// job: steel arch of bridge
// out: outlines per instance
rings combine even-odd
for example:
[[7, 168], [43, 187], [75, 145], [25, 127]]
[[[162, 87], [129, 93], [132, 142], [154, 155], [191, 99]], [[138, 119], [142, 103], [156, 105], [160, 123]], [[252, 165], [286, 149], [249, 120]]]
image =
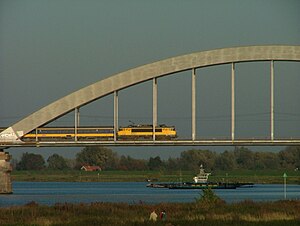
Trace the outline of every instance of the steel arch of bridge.
[[[114, 94], [114, 123], [115, 131], [118, 126], [118, 91], [126, 88], [146, 81], [153, 80], [153, 125], [157, 124], [157, 78], [188, 70], [192, 70], [192, 141], [195, 141], [196, 131], [195, 75], [196, 69], [199, 68], [224, 64], [232, 64], [232, 121], [231, 119], [232, 140], [234, 140], [234, 79], [235, 63], [257, 61], [271, 61], [271, 67], [271, 142], [274, 138], [273, 109], [273, 91], [274, 61], [300, 61], [300, 46], [268, 45], [270, 46], [254, 46], [227, 48], [198, 52], [170, 58], [153, 63], [138, 67], [116, 74], [72, 93], [48, 105], [35, 112], [11, 126], [0, 133], [0, 143], [6, 142], [13, 143], [18, 142], [21, 137], [29, 132], [58, 118], [74, 110], [76, 115], [80, 107], [110, 94]], [[77, 127], [75, 119], [75, 129]]]

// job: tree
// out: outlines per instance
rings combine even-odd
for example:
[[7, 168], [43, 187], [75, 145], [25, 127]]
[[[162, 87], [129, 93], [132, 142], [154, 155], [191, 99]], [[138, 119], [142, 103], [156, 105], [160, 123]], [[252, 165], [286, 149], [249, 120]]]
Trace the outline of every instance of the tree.
[[169, 170], [178, 170], [182, 169], [180, 167], [180, 159], [178, 158], [172, 158], [170, 156], [166, 163], [166, 168]]
[[76, 162], [77, 168], [80, 168], [81, 166], [86, 164], [91, 165], [95, 165], [99, 166], [103, 169], [115, 169], [117, 164], [119, 160], [117, 154], [110, 149], [100, 146], [96, 146], [98, 147], [85, 147], [81, 152], [77, 153], [76, 158]]
[[49, 157], [47, 160], [48, 164], [48, 168], [50, 169], [54, 169], [61, 170], [68, 168], [67, 161], [61, 156], [57, 154], [54, 154], [50, 156]]
[[164, 166], [163, 162], [159, 156], [154, 157], [156, 158], [150, 157], [148, 164], [149, 169], [152, 170], [158, 170], [164, 167]]
[[222, 170], [231, 170], [235, 168], [236, 166], [233, 152], [226, 151], [218, 155], [217, 159], [216, 157], [215, 167]]
[[45, 161], [41, 154], [26, 153], [28, 152], [24, 153], [23, 154], [20, 161], [17, 165], [17, 170], [40, 170], [45, 168]]
[[300, 146], [291, 146], [284, 149], [284, 150], [279, 152], [279, 156], [280, 162], [281, 167], [286, 168], [293, 169], [297, 168], [300, 168]]
[[147, 168], [146, 160], [136, 159], [133, 158], [129, 156], [126, 156], [122, 155], [118, 164], [118, 169], [123, 170], [146, 170]]
[[217, 156], [215, 152], [212, 152], [208, 150], [189, 150], [181, 153], [181, 161], [180, 159], [181, 164], [180, 164], [182, 169], [197, 171], [199, 170], [199, 166], [202, 164], [205, 169], [211, 170], [214, 168], [215, 162]]
[[236, 147], [234, 151], [234, 154], [238, 168], [245, 169], [253, 169], [255, 168], [254, 159], [254, 155], [252, 151], [244, 147]]
[[254, 153], [254, 159], [255, 169], [276, 169], [280, 168], [280, 165], [279, 158], [278, 154], [269, 152], [258, 152]]

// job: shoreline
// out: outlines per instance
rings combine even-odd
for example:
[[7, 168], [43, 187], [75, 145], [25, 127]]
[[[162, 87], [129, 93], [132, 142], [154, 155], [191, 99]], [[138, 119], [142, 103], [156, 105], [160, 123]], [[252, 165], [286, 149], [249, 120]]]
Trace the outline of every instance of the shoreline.
[[76, 204], [66, 203], [57, 203], [52, 206], [46, 206], [31, 202], [23, 206], [19, 206], [0, 208], [0, 223], [7, 225], [108, 225], [154, 225], [149, 219], [150, 214], [154, 209], [159, 214], [162, 210], [166, 211], [167, 217], [164, 221], [158, 218], [156, 225], [238, 225], [299, 225], [300, 214], [299, 210], [300, 206], [300, 201], [287, 201], [263, 202], [258, 203], [247, 200], [242, 202], [230, 204], [226, 203], [221, 200], [217, 201], [202, 200], [191, 203], [171, 203], [149, 204], [140, 203], [136, 204], [95, 202], [87, 204], [81, 203]]
[[[12, 181], [48, 182], [154, 182], [190, 182], [195, 175], [193, 172], [185, 171], [179, 173], [178, 171], [109, 171], [87, 172], [76, 170], [57, 171], [49, 170], [43, 170], [39, 171], [13, 171], [11, 174]], [[267, 172], [263, 171], [239, 171], [226, 172], [224, 171], [215, 173], [209, 177], [209, 181], [214, 182], [248, 183], [261, 184], [283, 184], [282, 170], [270, 171]], [[287, 174], [287, 184], [300, 184], [300, 172], [288, 171]]]

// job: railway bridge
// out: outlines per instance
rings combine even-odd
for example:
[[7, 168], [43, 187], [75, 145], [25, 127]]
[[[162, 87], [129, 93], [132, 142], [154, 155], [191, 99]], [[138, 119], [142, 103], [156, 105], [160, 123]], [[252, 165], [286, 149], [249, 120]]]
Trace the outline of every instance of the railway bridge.
[[[274, 63], [278, 61], [289, 61], [300, 62], [300, 46], [269, 45], [265, 46], [252, 46], [228, 48], [197, 52], [170, 58], [135, 68], [113, 75], [70, 94], [44, 107], [5, 129], [0, 132], [0, 148], [32, 146], [81, 146], [94, 145], [129, 146], [148, 145], [152, 146], [175, 145], [183, 146], [194, 145], [300, 145], [300, 139], [283, 139], [274, 135]], [[240, 139], [236, 138], [235, 133], [236, 122], [235, 118], [236, 114], [235, 99], [235, 68], [238, 63], [264, 61], [270, 62], [270, 109], [269, 113], [270, 125], [269, 134], [268, 138], [262, 139], [256, 139], [252, 138]], [[202, 139], [197, 137], [196, 130], [197, 123], [196, 100], [197, 87], [196, 84], [196, 72], [202, 68], [212, 66], [227, 64], [231, 65], [231, 136], [227, 139]], [[165, 139], [158, 135], [157, 110], [157, 85], [161, 77], [172, 75], [183, 71], [191, 71], [191, 92], [191, 134], [189, 139], [182, 139], [179, 137], [172, 139]], [[120, 131], [118, 105], [119, 91], [138, 84], [152, 80], [152, 91], [153, 98], [152, 109], [153, 109], [151, 130], [148, 134], [148, 139], [120, 139], [118, 135]], [[111, 132], [110, 139], [79, 139], [79, 132], [82, 127], [79, 125], [80, 111], [81, 107], [109, 95], [113, 95], [114, 125], [110, 128]], [[73, 111], [74, 113], [74, 125], [71, 133], [67, 135], [72, 139], [40, 139], [39, 134], [40, 128], [61, 117]], [[30, 134], [35, 134], [34, 138], [30, 140], [24, 138]]]

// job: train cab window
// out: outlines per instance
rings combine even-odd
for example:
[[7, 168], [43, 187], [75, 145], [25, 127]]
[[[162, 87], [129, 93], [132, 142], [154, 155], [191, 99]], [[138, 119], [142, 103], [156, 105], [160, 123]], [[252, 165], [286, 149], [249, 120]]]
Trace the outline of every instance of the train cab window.
[[154, 130], [151, 128], [147, 129], [149, 128], [136, 128], [131, 130], [133, 131], [131, 132], [151, 132]]

